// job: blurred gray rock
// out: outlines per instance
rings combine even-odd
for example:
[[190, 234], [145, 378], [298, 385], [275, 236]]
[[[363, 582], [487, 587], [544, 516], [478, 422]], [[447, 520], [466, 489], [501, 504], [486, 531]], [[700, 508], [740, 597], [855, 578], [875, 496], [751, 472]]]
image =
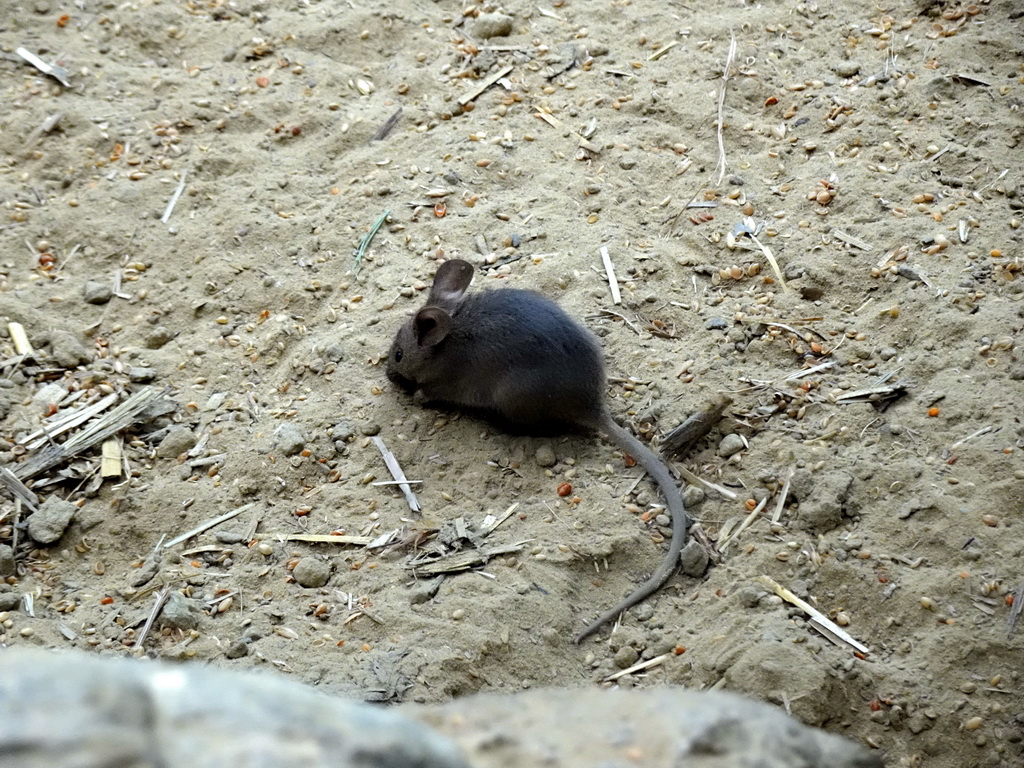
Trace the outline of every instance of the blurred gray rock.
[[495, 37], [501, 37], [511, 35], [513, 31], [513, 19], [509, 16], [498, 13], [481, 13], [472, 24], [472, 31], [473, 35], [481, 39], [489, 39]]
[[110, 284], [93, 281], [89, 281], [85, 283], [83, 290], [83, 298], [86, 303], [93, 304], [104, 304], [110, 301], [113, 295], [113, 290]]
[[197, 664], [176, 664], [16, 648], [0, 653], [0, 763], [6, 768], [96, 768], [107, 766], [187, 765], [196, 768], [236, 765], [248, 768], [470, 768], [543, 765], [552, 768], [633, 765], [623, 757], [633, 751], [643, 755], [642, 765], [696, 768], [882, 768], [881, 755], [844, 739], [798, 723], [778, 708], [727, 693], [690, 691], [682, 688], [537, 690], [510, 695], [486, 694], [466, 697], [441, 706], [403, 705], [390, 710], [337, 699], [270, 673], [232, 673]]
[[174, 458], [190, 450], [196, 445], [197, 439], [190, 428], [180, 425], [171, 426], [166, 435], [157, 446], [156, 455], [161, 458]]
[[202, 610], [199, 603], [176, 591], [172, 591], [168, 597], [161, 611], [159, 620], [160, 626], [187, 631], [198, 628]]
[[685, 766], [689, 768], [882, 768], [881, 756], [842, 738], [808, 727], [788, 717], [781, 709], [731, 694], [666, 687], [641, 690], [625, 689], [538, 690], [511, 695], [488, 694], [472, 696], [443, 705], [398, 710], [418, 716], [461, 744], [475, 768], [543, 765], [552, 768], [616, 767], [635, 764], [621, 756], [633, 751], [642, 755], [643, 766]]
[[0, 653], [0, 763], [6, 768], [102, 768], [108, 766], [188, 766], [192, 768], [222, 768], [229, 765], [250, 768], [470, 768], [453, 744], [410, 719], [378, 707], [340, 700], [272, 674], [234, 674], [202, 665], [174, 665], [74, 653], [60, 654], [18, 649]]
[[62, 368], [72, 368], [90, 361], [92, 357], [88, 351], [71, 332], [55, 328], [50, 334], [50, 350], [53, 361]]
[[276, 431], [274, 443], [277, 447], [284, 455], [289, 456], [294, 455], [302, 451], [306, 444], [306, 440], [299, 427], [294, 422], [285, 422], [280, 425]]
[[326, 584], [330, 576], [330, 566], [324, 561], [314, 557], [307, 556], [300, 559], [293, 570], [292, 574], [298, 584], [303, 587], [312, 588], [322, 587]]
[[4, 544], [0, 546], [0, 577], [14, 575], [16, 568], [16, 561], [14, 556], [14, 552], [11, 546]]
[[79, 509], [75, 505], [56, 496], [50, 496], [28, 520], [28, 533], [33, 540], [41, 544], [51, 544], [59, 540]]

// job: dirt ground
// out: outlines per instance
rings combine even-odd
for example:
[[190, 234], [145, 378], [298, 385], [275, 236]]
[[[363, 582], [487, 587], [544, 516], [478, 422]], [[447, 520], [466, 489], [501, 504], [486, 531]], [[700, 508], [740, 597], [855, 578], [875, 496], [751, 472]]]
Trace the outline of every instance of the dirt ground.
[[[262, 666], [358, 699], [438, 702], [478, 691], [592, 685], [643, 660], [656, 663], [613, 684], [728, 689], [781, 705], [799, 719], [883, 750], [889, 766], [1021, 766], [1024, 627], [1011, 628], [1012, 606], [1024, 579], [1023, 287], [1024, 8], [1014, 1], [872, 3], [509, 2], [502, 6], [447, 2], [0, 2], [0, 464], [16, 473], [44, 444], [28, 435], [105, 396], [168, 386], [173, 409], [121, 433], [127, 477], [101, 478], [98, 446], [29, 480], [40, 501], [55, 497], [77, 504], [74, 520], [55, 544], [34, 544], [23, 526], [28, 514], [0, 491], [0, 546], [18, 542], [0, 613], [0, 643], [179, 658], [236, 669]], [[599, 335], [609, 361], [609, 411], [655, 445], [690, 414], [725, 392], [733, 401], [710, 435], [674, 465], [701, 478], [685, 495], [715, 561], [703, 581], [677, 575], [657, 595], [578, 647], [571, 636], [641, 582], [661, 560], [668, 531], [657, 490], [611, 445], [589, 436], [541, 439], [506, 435], [471, 417], [422, 409], [386, 381], [382, 364], [395, 329], [419, 304], [439, 262], [457, 256], [482, 265], [473, 287], [528, 286], [557, 300]], [[764, 574], [808, 600], [870, 651], [830, 642], [759, 580]], [[474, 568], [436, 580], [408, 568], [412, 557], [431, 564], [443, 547], [479, 556]], [[414, 514], [391, 480], [373, 437], [394, 452], [423, 508]], [[14, 53], [20, 46], [66, 68], [67, 88]], [[244, 505], [237, 516], [168, 548], [163, 543]], [[36, 354], [17, 355], [9, 322], [23, 325]], [[606, 246], [622, 295], [614, 304], [600, 250]], [[137, 643], [159, 597], [173, 593], [162, 615]], [[329, 544], [284, 539], [291, 534], [336, 535]], [[485, 537], [483, 519], [513, 513]], [[360, 241], [386, 216], [359, 260]]]

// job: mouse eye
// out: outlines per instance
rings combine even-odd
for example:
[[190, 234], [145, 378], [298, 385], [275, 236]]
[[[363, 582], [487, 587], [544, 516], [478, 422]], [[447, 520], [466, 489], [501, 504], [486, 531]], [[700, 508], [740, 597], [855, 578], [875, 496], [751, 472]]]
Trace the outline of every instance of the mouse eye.
[[396, 363], [401, 362], [403, 355], [403, 353], [401, 349], [397, 349], [394, 354], [394, 359]]

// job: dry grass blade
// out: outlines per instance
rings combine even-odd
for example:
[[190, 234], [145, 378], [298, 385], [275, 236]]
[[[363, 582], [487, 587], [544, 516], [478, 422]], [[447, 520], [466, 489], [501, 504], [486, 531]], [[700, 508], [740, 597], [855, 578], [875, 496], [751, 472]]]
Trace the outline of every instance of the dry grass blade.
[[311, 543], [346, 544], [353, 545], [368, 546], [375, 541], [374, 537], [350, 535], [296, 534], [261, 534], [261, 536], [273, 538], [280, 541], [293, 541]]
[[791, 290], [786, 283], [783, 277], [780, 267], [771, 250], [766, 246], [760, 242], [754, 233], [748, 233], [748, 235], [761, 251], [770, 264], [779, 283], [785, 292], [789, 292]]
[[721, 184], [726, 170], [726, 155], [723, 135], [724, 115], [724, 101], [731, 70], [736, 51], [736, 41], [735, 36], [731, 34], [727, 60], [723, 69], [722, 82], [718, 102], [718, 116], [716, 128], [719, 151], [718, 172], [718, 179], [717, 184]]
[[22, 483], [10, 470], [5, 467], [0, 467], [0, 484], [5, 485], [15, 499], [20, 499], [32, 512], [36, 511], [39, 502], [38, 498], [34, 492]]
[[21, 323], [11, 321], [8, 325], [8, 330], [16, 352], [18, 355], [27, 356], [34, 354], [34, 350], [29, 340], [26, 332]]
[[104, 441], [101, 448], [101, 459], [100, 476], [103, 478], [113, 478], [120, 477], [121, 473], [123, 456], [120, 440], [115, 436]]
[[231, 519], [255, 506], [255, 502], [250, 502], [235, 509], [216, 518], [209, 520], [169, 541], [164, 544], [164, 548], [169, 548], [178, 544], [194, 536], [226, 521]]
[[824, 626], [828, 631], [823, 633], [827, 638], [839, 645], [844, 645], [848, 646], [857, 652], [866, 655], [870, 653], [869, 648], [856, 640], [826, 616], [790, 591], [766, 575], [762, 575], [758, 580], [763, 584], [768, 587], [778, 596], [803, 610], [816, 622], [815, 627]]
[[750, 527], [767, 504], [769, 497], [766, 496], [761, 500], [737, 528], [722, 540], [717, 543], [717, 547], [719, 551], [724, 552], [727, 547], [736, 540], [739, 535], [745, 530]]
[[84, 423], [117, 402], [118, 398], [117, 394], [109, 394], [97, 402], [85, 407], [63, 411], [60, 417], [54, 420], [41, 429], [27, 436], [23, 441], [24, 446], [30, 451], [48, 443], [54, 438]]
[[472, 91], [459, 98], [458, 102], [460, 106], [464, 106], [474, 100], [485, 91], [511, 72], [515, 67], [512, 65], [507, 65], [486, 78]]
[[147, 387], [134, 394], [109, 413], [106, 414], [60, 445], [52, 444], [42, 447], [38, 452], [16, 468], [14, 473], [22, 480], [27, 480], [65, 461], [112, 436], [134, 422], [142, 411], [158, 398], [164, 396], [168, 390]]
[[614, 269], [607, 247], [601, 246], [600, 251], [612, 297], [613, 303], [617, 305], [621, 304], [621, 297]]
[[672, 657], [675, 653], [670, 652], [638, 663], [632, 666], [612, 674], [604, 678], [603, 682], [612, 682], [624, 676], [649, 669], [661, 665], [668, 659]]
[[166, 207], [161, 217], [161, 222], [166, 224], [170, 217], [185, 188], [188, 169], [185, 169], [182, 173], [177, 187]]
[[420, 512], [421, 508], [417, 498], [413, 492], [405, 475], [400, 465], [395, 457], [386, 446], [382, 439], [378, 437], [373, 437], [372, 440], [384, 459], [385, 464], [402, 491], [410, 508], [414, 512]]
[[135, 640], [135, 648], [141, 648], [156, 619], [157, 619], [166, 601], [170, 594], [171, 588], [167, 587], [158, 594], [154, 605], [143, 628]]

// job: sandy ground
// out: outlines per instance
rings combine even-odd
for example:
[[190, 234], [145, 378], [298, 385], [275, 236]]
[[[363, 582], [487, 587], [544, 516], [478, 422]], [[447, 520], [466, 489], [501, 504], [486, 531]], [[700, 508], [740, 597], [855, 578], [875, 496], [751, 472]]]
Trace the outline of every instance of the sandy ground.
[[[1018, 766], [1022, 758], [1022, 627], [1010, 631], [1011, 606], [1024, 578], [1021, 259], [1024, 12], [1016, 2], [764, 3], [569, 2], [492, 6], [446, 2], [2, 2], [0, 21], [0, 464], [14, 471], [37, 450], [24, 448], [29, 433], [109, 394], [167, 386], [174, 410], [122, 433], [129, 478], [100, 479], [98, 447], [30, 481], [40, 499], [66, 498], [80, 507], [61, 539], [42, 547], [20, 529], [15, 571], [1, 595], [0, 643], [153, 655], [234, 668], [267, 666], [338, 693], [374, 700], [444, 701], [473, 691], [599, 685], [611, 673], [660, 656], [659, 665], [618, 678], [617, 685], [720, 687], [781, 705], [800, 719], [883, 750], [889, 766]], [[456, 256], [482, 265], [474, 286], [529, 286], [559, 301], [600, 336], [608, 357], [610, 411], [654, 443], [721, 392], [734, 400], [713, 433], [678, 463], [709, 484], [685, 493], [703, 534], [720, 552], [703, 581], [677, 575], [659, 594], [580, 647], [570, 637], [646, 577], [661, 559], [668, 531], [657, 492], [614, 447], [586, 435], [550, 440], [510, 436], [472, 418], [420, 409], [384, 379], [382, 361], [396, 327], [419, 304], [439, 262]], [[758, 580], [765, 574], [806, 599], [871, 650], [865, 655], [828, 641]], [[432, 581], [407, 566], [442, 549], [491, 554], [483, 568]], [[422, 514], [413, 514], [390, 478], [372, 437], [381, 438], [416, 484]], [[380, 536], [397, 531], [386, 548], [282, 540], [288, 534]], [[14, 53], [19, 46], [66, 67], [70, 88], [40, 73]], [[151, 557], [158, 544], [245, 504], [238, 516]], [[0, 545], [12, 544], [15, 503], [0, 494]], [[6, 327], [21, 322], [38, 354], [19, 359]], [[166, 588], [176, 596], [138, 648], [143, 625]], [[614, 305], [599, 248], [607, 246], [623, 298]], [[385, 212], [388, 216], [355, 268], [359, 241]], [[511, 516], [484, 538], [479, 526], [516, 504]], [[766, 502], [749, 527], [736, 533], [758, 501]]]

